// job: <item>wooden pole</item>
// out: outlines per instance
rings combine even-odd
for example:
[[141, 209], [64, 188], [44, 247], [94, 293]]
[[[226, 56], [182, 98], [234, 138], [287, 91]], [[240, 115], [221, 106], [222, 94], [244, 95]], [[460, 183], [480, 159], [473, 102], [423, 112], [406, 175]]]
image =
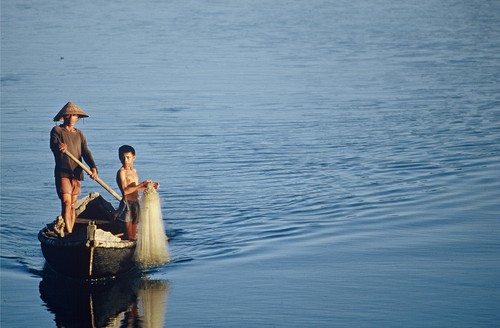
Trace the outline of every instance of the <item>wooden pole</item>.
[[[94, 180], [97, 182], [112, 195], [120, 202], [123, 198], [119, 195], [112, 189], [103, 181], [98, 177]], [[69, 152], [67, 151], [62, 152], [78, 164], [84, 171], [90, 175], [92, 175], [92, 171], [87, 167], [73, 155]]]

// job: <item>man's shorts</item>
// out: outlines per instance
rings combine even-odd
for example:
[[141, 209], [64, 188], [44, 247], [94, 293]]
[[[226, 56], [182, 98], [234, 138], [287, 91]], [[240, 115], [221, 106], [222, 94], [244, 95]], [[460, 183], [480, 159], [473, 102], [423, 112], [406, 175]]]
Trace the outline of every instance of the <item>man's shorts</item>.
[[79, 195], [81, 192], [81, 185], [80, 180], [68, 178], [69, 177], [56, 177], [55, 180], [56, 187], [57, 193], [60, 199], [62, 199], [62, 195], [64, 194]]

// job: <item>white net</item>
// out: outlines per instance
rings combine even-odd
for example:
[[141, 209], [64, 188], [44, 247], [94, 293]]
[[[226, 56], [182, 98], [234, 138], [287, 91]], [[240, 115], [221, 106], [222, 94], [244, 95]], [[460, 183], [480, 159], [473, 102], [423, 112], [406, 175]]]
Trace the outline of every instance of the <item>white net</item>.
[[162, 218], [160, 199], [158, 193], [151, 183], [149, 184], [143, 195], [140, 210], [139, 223], [137, 237], [137, 244], [135, 254], [135, 259], [138, 264], [142, 266], [152, 266], [165, 263], [169, 261], [169, 256], [167, 239]]

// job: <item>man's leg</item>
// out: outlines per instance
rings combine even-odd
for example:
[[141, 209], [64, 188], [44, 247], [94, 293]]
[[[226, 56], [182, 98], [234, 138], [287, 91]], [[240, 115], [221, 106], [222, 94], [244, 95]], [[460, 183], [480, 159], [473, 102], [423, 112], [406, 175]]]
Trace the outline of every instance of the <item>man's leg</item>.
[[63, 216], [65, 222], [65, 226], [68, 233], [68, 234], [72, 233], [74, 222], [72, 212], [73, 214], [72, 207], [72, 195], [68, 193], [63, 193], [61, 199], [62, 211], [61, 215]]
[[77, 199], [78, 195], [72, 195], [71, 200], [71, 229], [72, 231], [75, 224], [76, 220], [76, 210], [75, 206]]

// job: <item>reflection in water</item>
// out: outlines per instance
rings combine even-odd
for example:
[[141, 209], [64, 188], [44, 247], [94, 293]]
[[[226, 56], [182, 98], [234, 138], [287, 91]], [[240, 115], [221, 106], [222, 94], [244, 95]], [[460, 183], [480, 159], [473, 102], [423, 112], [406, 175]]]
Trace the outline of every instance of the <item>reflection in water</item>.
[[41, 297], [50, 311], [55, 314], [55, 321], [58, 327], [154, 327], [163, 327], [165, 319], [168, 289], [168, 282], [159, 280], [150, 280], [137, 273], [121, 277], [113, 280], [99, 281], [80, 281], [66, 278], [44, 269], [43, 278], [39, 286]]
[[163, 327], [166, 309], [168, 285], [164, 281], [158, 280], [142, 280], [138, 293], [139, 314], [142, 319], [142, 327], [154, 328], [159, 327]]

